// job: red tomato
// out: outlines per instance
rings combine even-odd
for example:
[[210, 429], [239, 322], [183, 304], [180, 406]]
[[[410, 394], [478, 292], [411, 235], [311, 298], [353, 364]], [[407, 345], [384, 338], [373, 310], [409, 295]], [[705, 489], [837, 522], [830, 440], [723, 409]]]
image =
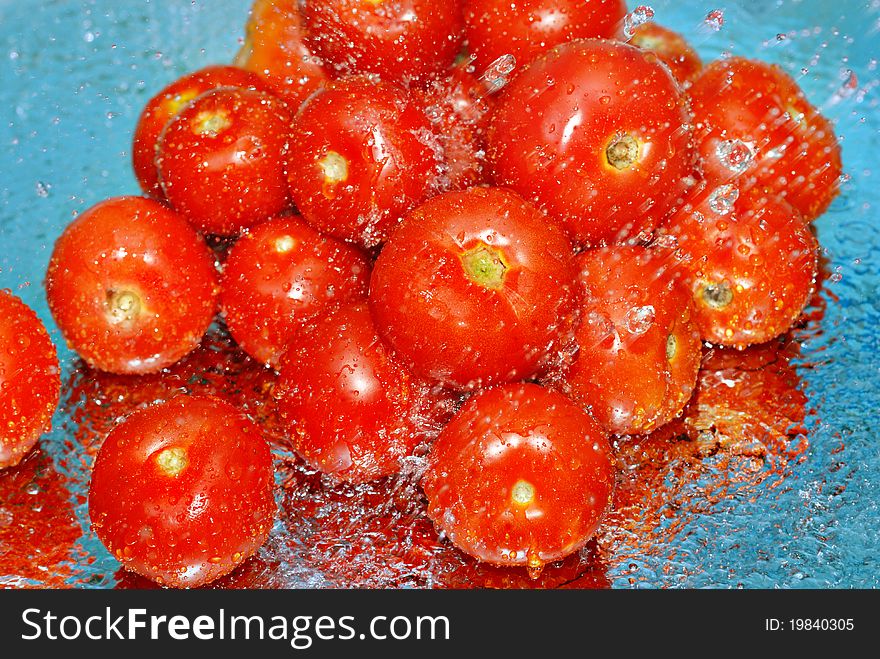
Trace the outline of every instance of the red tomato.
[[408, 82], [414, 79], [424, 79], [443, 70], [451, 65], [460, 48], [463, 35], [461, 0], [310, 0], [303, 5], [305, 18], [309, 30], [307, 43], [327, 64], [341, 74], [366, 73], [379, 74], [383, 79]]
[[456, 546], [481, 561], [502, 565], [525, 565], [536, 569], [580, 549], [595, 532], [604, 513], [610, 506], [614, 480], [611, 449], [603, 429], [587, 414], [562, 395], [533, 384], [509, 384], [482, 391], [469, 399], [443, 430], [431, 449], [422, 485], [428, 501], [428, 515]]
[[309, 100], [300, 110], [292, 129], [288, 173], [291, 195], [303, 218], [321, 232], [371, 248], [384, 241], [396, 227], [403, 214], [426, 198], [437, 184], [438, 168], [442, 157], [424, 110], [400, 87], [361, 76], [337, 81]]
[[814, 289], [817, 273], [817, 242], [808, 225], [796, 210], [778, 196], [765, 194], [754, 189], [742, 193], [729, 185], [699, 191], [680, 212], [671, 217], [665, 229], [672, 237], [695, 302], [695, 318], [703, 339], [714, 343], [739, 347], [767, 341], [787, 331], [798, 318], [809, 300]]
[[60, 396], [60, 370], [55, 347], [39, 317], [21, 300], [5, 288], [0, 293], [0, 470], [18, 464], [44, 432], [48, 431]]
[[262, 76], [277, 96], [285, 101], [294, 112], [315, 90], [327, 81], [327, 75], [319, 59], [313, 55], [305, 44], [306, 28], [299, 6], [299, 0], [255, 0], [245, 27], [245, 42], [233, 61], [236, 65]]
[[586, 251], [576, 257], [584, 293], [581, 311], [582, 322], [577, 332], [578, 356], [559, 384], [561, 390], [591, 413], [606, 430], [615, 434], [647, 433], [675, 418], [690, 399], [695, 386], [702, 353], [700, 335], [693, 318], [694, 311], [689, 289], [684, 286], [667, 251], [615, 246]]
[[170, 401], [142, 409], [113, 428], [102, 445], [95, 461], [89, 491], [89, 513], [93, 529], [106, 548], [128, 569], [166, 586], [195, 588], [228, 573], [258, 550], [269, 535], [275, 513], [272, 454], [258, 426], [229, 404], [211, 397], [179, 396]]
[[432, 390], [425, 382], [414, 376], [390, 354], [378, 336], [365, 303], [350, 303], [329, 311], [315, 319], [300, 332], [282, 360], [279, 401], [279, 409], [295, 449], [311, 467], [342, 481], [364, 482], [392, 474], [400, 470], [402, 459], [435, 435], [446, 415], [448, 397]]
[[209, 66], [184, 76], [165, 87], [147, 103], [140, 115], [134, 132], [132, 152], [133, 168], [139, 183], [145, 193], [159, 200], [165, 200], [165, 195], [160, 184], [156, 161], [157, 144], [162, 131], [169, 121], [194, 99], [205, 92], [218, 87], [238, 87], [259, 90], [266, 90], [267, 86], [258, 76], [231, 66]]
[[220, 88], [206, 93], [194, 100], [168, 124], [160, 137], [157, 158], [161, 183], [168, 201], [202, 232], [223, 235], [234, 235], [286, 209], [291, 205], [285, 172], [289, 126], [292, 119], [284, 104], [268, 94], [234, 88]]
[[629, 239], [653, 228], [682, 195], [694, 163], [690, 119], [686, 100], [668, 70], [655, 56], [623, 43], [600, 40], [580, 40], [559, 46], [533, 61], [531, 65], [502, 90], [489, 128], [489, 156], [497, 184], [510, 186], [564, 222], [575, 242], [592, 245]]
[[635, 27], [628, 43], [642, 49], [654, 52], [661, 61], [669, 67], [674, 77], [686, 90], [702, 70], [702, 62], [699, 56], [682, 35], [665, 27], [653, 22], [647, 22]]
[[223, 270], [220, 301], [230, 333], [242, 348], [257, 360], [272, 366], [277, 366], [279, 356], [298, 327], [327, 307], [356, 299], [366, 299], [369, 280], [370, 267], [366, 256], [353, 246], [322, 236], [297, 217], [284, 217], [265, 222], [243, 236], [230, 251]]
[[840, 149], [831, 123], [811, 105], [795, 81], [778, 66], [737, 57], [711, 63], [689, 89], [697, 131], [697, 138], [705, 176], [712, 184], [735, 183], [740, 189], [756, 185], [783, 197], [809, 221], [822, 214], [839, 192], [841, 169]]
[[135, 374], [155, 372], [175, 362], [197, 346], [215, 316], [218, 285], [212, 254], [196, 231], [179, 215], [156, 201], [137, 197], [118, 197], [106, 200], [88, 209], [66, 228], [55, 244], [46, 277], [47, 296], [51, 312], [69, 346], [93, 367], [110, 372]]
[[576, 318], [576, 276], [570, 242], [558, 225], [512, 191], [496, 188], [473, 188], [465, 192], [450, 192], [434, 198], [410, 213], [377, 258], [371, 278], [370, 305], [379, 332], [405, 364], [424, 377], [461, 390], [529, 378], [555, 364], [560, 351], [571, 338]]
[[609, 38], [615, 34], [626, 13], [625, 0], [464, 0], [467, 46], [479, 69], [483, 69], [503, 55], [513, 55], [519, 68], [524, 67], [538, 55], [558, 45], [575, 39], [596, 37]]

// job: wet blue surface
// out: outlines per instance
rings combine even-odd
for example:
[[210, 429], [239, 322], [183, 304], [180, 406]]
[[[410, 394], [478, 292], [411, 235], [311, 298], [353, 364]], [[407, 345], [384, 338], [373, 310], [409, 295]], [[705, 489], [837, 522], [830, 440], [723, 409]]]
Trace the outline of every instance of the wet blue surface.
[[[877, 2], [755, 1], [725, 3], [724, 26], [716, 32], [702, 20], [716, 6], [695, 2], [652, 2], [658, 21], [682, 32], [707, 60], [728, 52], [778, 62], [798, 79], [812, 101], [834, 120], [843, 148], [845, 172], [851, 177], [828, 213], [816, 223], [834, 277], [828, 286], [829, 306], [823, 322], [803, 334], [803, 386], [810, 400], [809, 443], [806, 459], [792, 467], [782, 486], [760, 485], [707, 505], [691, 507], [686, 528], [657, 531], [665, 551], [608, 558], [607, 574], [613, 586], [776, 587], [878, 587], [877, 548], [880, 544], [880, 425], [875, 414], [880, 400], [878, 341], [880, 266], [880, 196], [875, 155], [880, 151], [880, 119], [877, 60], [880, 55], [880, 7]], [[140, 109], [152, 94], [179, 75], [210, 63], [229, 62], [237, 49], [249, 4], [243, 0], [184, 2], [171, 0], [0, 2], [0, 288], [11, 288], [41, 315], [58, 343], [64, 346], [47, 310], [42, 281], [54, 240], [74, 214], [109, 196], [140, 192], [129, 166], [131, 133]], [[79, 565], [73, 583], [84, 584], [92, 574], [113, 574], [115, 563], [85, 528], [85, 510], [79, 507], [84, 547], [98, 558], [92, 566]], [[44, 450], [61, 452], [67, 425], [59, 412], [52, 435], [41, 443]], [[292, 564], [283, 584], [321, 584], [320, 575], [308, 574]], [[697, 503], [703, 483], [698, 480], [679, 488], [686, 502]], [[840, 90], [852, 71], [858, 88], [848, 95]], [[75, 360], [62, 346], [61, 359], [68, 373]], [[93, 585], [112, 585], [112, 577], [103, 577]], [[86, 474], [69, 474], [84, 487]], [[714, 478], [710, 469], [699, 478]]]

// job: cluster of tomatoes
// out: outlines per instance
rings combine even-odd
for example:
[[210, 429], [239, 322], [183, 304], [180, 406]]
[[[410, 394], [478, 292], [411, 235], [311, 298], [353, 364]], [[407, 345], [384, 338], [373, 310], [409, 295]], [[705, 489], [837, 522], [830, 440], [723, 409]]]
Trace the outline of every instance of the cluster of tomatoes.
[[[837, 194], [841, 155], [831, 126], [781, 68], [745, 58], [727, 58], [705, 66], [681, 36], [643, 18], [647, 8], [628, 13], [623, 0], [256, 0], [235, 66], [212, 66], [182, 77], [155, 95], [143, 110], [134, 135], [133, 164], [145, 196], [109, 198], [79, 215], [57, 239], [46, 278], [49, 308], [68, 345], [92, 368], [127, 374], [158, 373], [195, 349], [218, 314], [240, 349], [278, 373], [273, 395], [291, 445], [308, 466], [341, 482], [360, 483], [394, 475], [411, 455], [422, 459], [421, 485], [433, 523], [453, 544], [485, 563], [536, 569], [580, 549], [595, 532], [611, 503], [615, 474], [610, 437], [649, 433], [678, 416], [693, 395], [705, 343], [740, 348], [774, 339], [797, 322], [817, 282], [817, 243], [811, 225]], [[267, 538], [275, 512], [271, 452], [256, 423], [220, 399], [184, 395], [134, 413], [109, 432], [94, 463], [88, 502], [96, 535], [126, 567], [168, 586], [195, 586], [227, 573], [255, 552]], [[58, 400], [58, 369], [51, 341], [34, 314], [8, 293], [0, 294], [0, 396], [0, 467], [16, 464], [43, 432]]]

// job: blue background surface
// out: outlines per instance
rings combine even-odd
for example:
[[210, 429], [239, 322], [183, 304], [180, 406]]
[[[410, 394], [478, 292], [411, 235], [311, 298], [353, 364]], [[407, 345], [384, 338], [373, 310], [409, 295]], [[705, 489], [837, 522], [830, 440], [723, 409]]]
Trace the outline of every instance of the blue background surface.
[[[811, 101], [835, 122], [849, 179], [830, 211], [816, 223], [832, 272], [828, 310], [820, 328], [804, 335], [803, 360], [813, 365], [800, 373], [814, 413], [808, 420], [810, 449], [782, 486], [736, 496], [705, 506], [689, 519], [687, 528], [663, 535], [667, 551], [609, 558], [608, 576], [614, 586], [639, 586], [877, 588], [880, 538], [880, 424], [876, 418], [880, 398], [880, 310], [877, 303], [880, 281], [880, 175], [875, 164], [880, 148], [880, 117], [877, 60], [880, 55], [880, 2], [801, 0], [751, 0], [713, 5], [702, 2], [653, 2], [657, 21], [683, 32], [706, 61], [728, 52], [779, 63], [800, 81]], [[210, 63], [229, 62], [238, 48], [250, 4], [245, 0], [115, 0], [27, 2], [0, 0], [0, 288], [10, 288], [39, 313], [60, 346], [62, 362], [68, 372], [73, 362], [48, 313], [42, 283], [53, 242], [74, 214], [109, 196], [140, 193], [129, 164], [131, 135], [139, 112], [150, 96], [176, 77]], [[86, 584], [90, 572], [112, 573], [114, 562], [83, 524], [83, 544], [99, 558], [93, 566], [83, 567], [74, 583]], [[287, 585], [320, 584], [318, 575], [304, 576], [292, 566]], [[724, 9], [724, 27], [716, 32], [703, 21], [712, 9]], [[52, 436], [42, 444], [49, 451], [63, 442], [63, 419], [57, 418]], [[851, 72], [858, 78], [856, 91], [840, 93]], [[109, 576], [94, 585], [113, 584]], [[688, 486], [696, 494], [701, 482]]]

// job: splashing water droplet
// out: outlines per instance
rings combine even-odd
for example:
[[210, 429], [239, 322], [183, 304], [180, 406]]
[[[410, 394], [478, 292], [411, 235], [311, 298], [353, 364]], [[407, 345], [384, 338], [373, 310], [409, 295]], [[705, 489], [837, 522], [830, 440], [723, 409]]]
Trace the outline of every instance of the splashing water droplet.
[[729, 213], [739, 196], [739, 190], [734, 186], [729, 184], [720, 186], [713, 191], [709, 198], [709, 206], [714, 212], [720, 215], [725, 215]]
[[855, 73], [852, 70], [848, 69], [844, 72], [844, 80], [838, 92], [838, 95], [844, 98], [851, 96], [858, 88], [858, 79]]
[[723, 10], [717, 9], [708, 13], [704, 21], [709, 28], [716, 32], [720, 31], [724, 23], [724, 14]]
[[650, 305], [635, 307], [627, 312], [624, 320], [627, 330], [632, 334], [637, 335], [641, 335], [648, 331], [653, 323], [655, 318], [655, 311], [654, 307]]
[[516, 58], [511, 54], [505, 54], [493, 61], [486, 69], [480, 77], [479, 80], [485, 88], [487, 94], [492, 94], [497, 92], [501, 89], [508, 83], [510, 75], [516, 67]]
[[48, 197], [51, 187], [51, 185], [42, 181], [37, 181], [35, 184], [35, 190], [38, 197], [44, 198]]
[[636, 28], [653, 19], [655, 12], [650, 6], [639, 5], [624, 17], [623, 28], [623, 35], [628, 40], [633, 37]]
[[736, 175], [743, 173], [749, 167], [753, 160], [754, 156], [754, 148], [749, 144], [737, 139], [733, 139], [720, 142], [716, 149], [716, 154], [722, 165]]

